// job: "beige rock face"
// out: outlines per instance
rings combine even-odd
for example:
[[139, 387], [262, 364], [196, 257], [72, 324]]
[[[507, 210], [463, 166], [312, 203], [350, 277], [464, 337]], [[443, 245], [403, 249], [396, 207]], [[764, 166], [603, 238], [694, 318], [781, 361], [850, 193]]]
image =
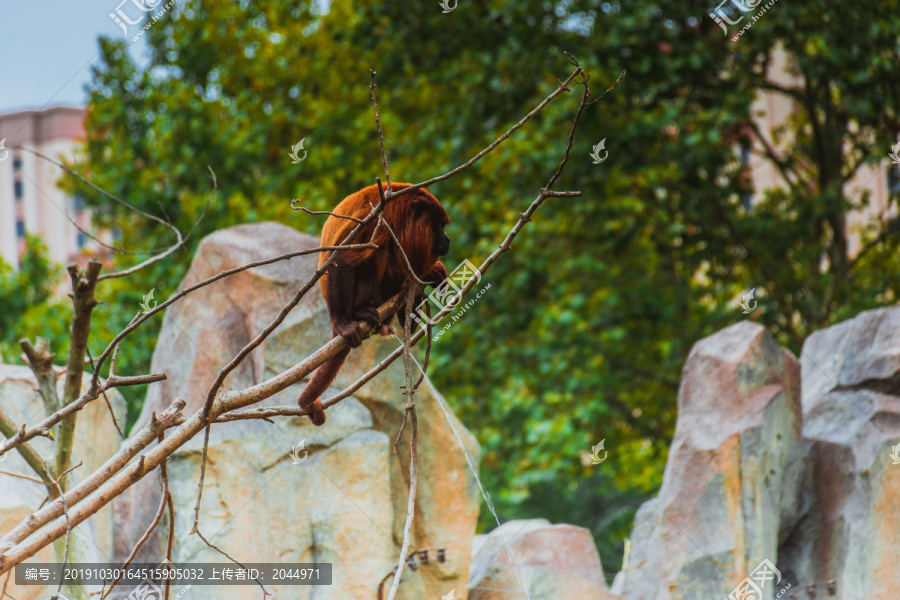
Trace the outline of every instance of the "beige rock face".
[[587, 529], [564, 524], [553, 525], [544, 519], [508, 521], [487, 535], [479, 536], [473, 549], [473, 558], [468, 596], [472, 600], [512, 600], [524, 597], [523, 584], [528, 589], [531, 600], [613, 600], [620, 597], [609, 592], [604, 577], [601, 562], [591, 534]]
[[[864, 312], [857, 317], [811, 335], [803, 346], [802, 358], [804, 440], [806, 452], [803, 493], [797, 504], [803, 510], [798, 523], [780, 549], [778, 565], [787, 579], [801, 585], [836, 580], [839, 597], [845, 600], [893, 600], [900, 595], [900, 552], [900, 460], [891, 459], [900, 453], [891, 449], [900, 442], [900, 307]], [[823, 584], [818, 587], [819, 597], [827, 597]]]
[[[405, 403], [400, 388], [404, 381], [402, 361], [398, 361], [353, 396], [328, 410], [326, 426], [315, 429], [305, 417], [218, 424], [212, 430], [201, 514], [201, 533], [241, 562], [330, 562], [333, 566], [333, 586], [269, 588], [280, 599], [333, 599], [374, 598], [379, 582], [396, 566], [406, 513], [409, 463], [408, 433], [397, 456], [392, 450]], [[187, 401], [186, 415], [202, 407], [209, 386], [222, 367], [273, 318], [315, 270], [318, 256], [310, 255], [246, 271], [206, 287], [167, 310], [153, 360], [153, 372], [166, 372], [168, 380], [152, 387], [138, 425], [179, 397]], [[459, 446], [457, 432], [477, 467], [479, 450], [476, 441], [450, 412], [449, 418], [439, 406], [437, 396], [424, 384], [417, 396], [420, 429], [418, 494], [411, 549], [446, 548], [446, 562], [406, 573], [398, 599], [440, 598], [456, 588], [456, 598], [464, 598], [479, 498], [477, 486]], [[295, 365], [331, 337], [327, 308], [315, 287], [288, 316], [284, 323], [228, 377], [225, 388], [234, 389], [257, 383]], [[223, 270], [290, 251], [316, 247], [320, 241], [274, 222], [235, 227], [217, 232], [205, 239], [183, 284], [189, 285]], [[196, 535], [190, 536], [203, 440], [197, 438], [183, 448], [170, 460], [169, 475], [176, 508], [175, 562], [221, 560]], [[115, 504], [117, 521], [116, 557], [123, 558], [150, 523], [160, 501], [156, 476], [148, 478]], [[394, 338], [372, 338], [352, 352], [328, 396], [351, 383], [400, 345]], [[260, 592], [247, 587], [193, 586], [190, 598], [243, 599]], [[265, 401], [264, 405], [295, 405], [303, 384], [298, 384]], [[141, 559], [159, 560], [163, 539], [154, 535]]]
[[[775, 560], [779, 540], [797, 521], [796, 503], [802, 470], [799, 364], [789, 352], [782, 350], [761, 326], [745, 321], [695, 343], [684, 368], [678, 398], [678, 419], [659, 497], [643, 505], [637, 514], [632, 537], [632, 550], [627, 571], [623, 574], [622, 595], [629, 600], [706, 600], [724, 598], [764, 559]], [[763, 598], [772, 598], [772, 581], [764, 589]]]
[[[83, 461], [83, 465], [67, 475], [72, 487], [98, 468], [117, 451], [120, 439], [104, 400], [100, 398], [78, 413], [73, 450], [73, 464]], [[0, 365], [0, 406], [17, 423], [33, 426], [46, 416], [42, 400], [33, 374], [24, 366]], [[41, 505], [47, 494], [43, 484], [0, 473], [0, 531], [7, 533]], [[107, 506], [73, 531], [71, 543], [87, 561], [107, 563], [113, 555], [112, 510]], [[12, 578], [6, 592], [17, 600], [46, 598], [57, 589], [44, 586], [16, 586]], [[17, 451], [13, 450], [3, 457], [0, 470], [32, 477], [38, 477]], [[124, 399], [116, 390], [106, 393], [120, 426], [124, 427], [126, 409]], [[28, 443], [50, 462], [55, 455], [55, 443], [40, 436]], [[28, 562], [56, 562], [53, 546], [48, 546]], [[57, 387], [61, 388], [63, 383], [61, 378]]]

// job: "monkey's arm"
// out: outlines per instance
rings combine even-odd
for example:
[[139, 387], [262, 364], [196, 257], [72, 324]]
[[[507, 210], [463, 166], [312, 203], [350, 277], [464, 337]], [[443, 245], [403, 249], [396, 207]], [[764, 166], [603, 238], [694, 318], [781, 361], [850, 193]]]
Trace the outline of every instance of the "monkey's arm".
[[434, 287], [438, 286], [443, 282], [447, 280], [449, 276], [445, 266], [441, 261], [437, 261], [434, 266], [425, 279], [427, 281]]
[[344, 337], [353, 349], [360, 346], [363, 340], [363, 335], [361, 329], [357, 323], [353, 321], [351, 315], [353, 310], [355, 286], [355, 267], [338, 263], [331, 267], [328, 273], [328, 306], [334, 335]]
[[[427, 282], [434, 288], [439, 287], [443, 282], [447, 280], [449, 276], [445, 267], [441, 261], [437, 261], [434, 266], [428, 274], [423, 280]], [[400, 323], [401, 327], [405, 328], [405, 314], [404, 310], [400, 310], [396, 315]], [[414, 303], [417, 310], [426, 298], [423, 296], [417, 296]]]

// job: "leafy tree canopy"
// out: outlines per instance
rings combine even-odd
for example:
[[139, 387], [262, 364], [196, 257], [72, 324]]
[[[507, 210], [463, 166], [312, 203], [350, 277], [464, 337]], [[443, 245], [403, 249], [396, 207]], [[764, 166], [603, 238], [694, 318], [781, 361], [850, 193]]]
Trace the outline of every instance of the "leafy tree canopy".
[[[201, 214], [211, 187], [207, 164], [218, 174], [219, 192], [185, 252], [144, 271], [119, 293], [134, 304], [152, 287], [159, 297], [176, 289], [200, 237], [232, 224], [271, 219], [317, 234], [322, 220], [289, 210], [291, 198], [324, 210], [382, 173], [369, 92], [369, 68], [378, 71], [379, 103], [394, 181], [420, 181], [463, 162], [527, 112], [568, 73], [563, 51], [572, 52], [590, 72], [597, 93], [628, 69], [623, 83], [585, 115], [569, 166], [557, 188], [583, 191], [583, 198], [549, 201], [507, 255], [487, 276], [491, 289], [435, 346], [434, 379], [483, 445], [482, 473], [505, 517], [557, 515], [593, 528], [609, 571], [618, 563], [614, 543], [627, 535], [633, 508], [658, 486], [673, 427], [679, 372], [693, 342], [743, 318], [735, 299], [752, 286], [761, 292], [753, 317], [796, 353], [809, 332], [892, 300], [898, 280], [897, 237], [881, 226], [863, 232], [864, 254], [848, 258], [845, 215], [866, 205], [868, 195], [850, 195], [847, 182], [863, 167], [881, 164], [900, 131], [900, 13], [897, 1], [776, 3], [734, 43], [708, 16], [709, 3], [689, 0], [638, 0], [625, 4], [587, 0], [460, 2], [456, 10], [443, 15], [436, 3], [335, 1], [329, 4], [276, 0], [184, 0], [146, 33], [151, 63], [142, 69], [131, 60], [124, 41], [101, 39], [102, 59], [90, 86], [89, 138], [81, 166], [100, 186], [188, 231]], [[560, 157], [576, 99], [575, 92], [552, 106], [476, 167], [432, 188], [453, 217], [451, 265], [485, 258], [547, 178]], [[754, 145], [784, 181], [770, 189], [754, 189], [736, 148], [753, 140], [753, 100], [763, 90], [791, 99], [796, 109], [771, 152]], [[129, 251], [172, 243], [164, 229], [72, 184], [102, 212], [104, 224], [120, 228]], [[147, 368], [154, 331], [131, 339], [133, 368]], [[603, 438], [610, 458], [597, 468], [582, 458]], [[589, 158], [592, 146], [604, 139], [610, 157], [599, 165]], [[787, 85], [775, 59], [784, 51], [796, 77]], [[308, 158], [292, 165], [287, 151], [303, 138]], [[740, 201], [750, 191], [757, 201], [749, 208]]]

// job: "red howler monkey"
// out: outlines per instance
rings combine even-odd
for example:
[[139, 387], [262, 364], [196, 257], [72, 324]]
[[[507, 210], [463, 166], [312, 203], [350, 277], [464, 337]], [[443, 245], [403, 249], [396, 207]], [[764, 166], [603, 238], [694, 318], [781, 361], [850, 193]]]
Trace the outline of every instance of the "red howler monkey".
[[[301, 408], [310, 408], [309, 418], [318, 427], [325, 423], [325, 413], [319, 397], [332, 383], [351, 349], [361, 345], [364, 337], [357, 321], [369, 322], [382, 336], [394, 333], [389, 319], [379, 324], [377, 308], [385, 301], [400, 292], [404, 283], [410, 279], [407, 265], [389, 231], [383, 225], [371, 239], [377, 223], [373, 219], [355, 238], [359, 243], [373, 241], [379, 248], [338, 251], [335, 260], [320, 280], [320, 287], [328, 307], [332, 326], [332, 337], [343, 336], [350, 346], [317, 369], [297, 400]], [[437, 259], [449, 252], [450, 240], [443, 229], [450, 220], [440, 201], [422, 188], [390, 199], [386, 204], [382, 215], [397, 237], [417, 277], [436, 286], [448, 277], [445, 266]], [[343, 215], [363, 220], [380, 201], [376, 184], [348, 196], [333, 211], [334, 215]], [[321, 246], [338, 246], [359, 223], [330, 215], [323, 227]], [[411, 186], [406, 183], [391, 183], [391, 190], [399, 190]], [[321, 252], [319, 260], [320, 267], [327, 261], [330, 252]], [[396, 314], [402, 326], [405, 322], [405, 313], [401, 311]]]

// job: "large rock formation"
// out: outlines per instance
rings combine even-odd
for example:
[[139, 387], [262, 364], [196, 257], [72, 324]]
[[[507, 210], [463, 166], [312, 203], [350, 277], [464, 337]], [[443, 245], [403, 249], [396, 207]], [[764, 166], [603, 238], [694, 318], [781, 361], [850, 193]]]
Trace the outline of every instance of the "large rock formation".
[[801, 352], [805, 469], [801, 495], [797, 500], [801, 518], [779, 551], [778, 566], [787, 580], [798, 586], [818, 584], [819, 597], [825, 596], [825, 583], [833, 579], [842, 600], [893, 600], [900, 597], [900, 512], [896, 509], [900, 500], [900, 446], [891, 448], [900, 441], [900, 307], [865, 312], [851, 320], [810, 335]]
[[[763, 559], [775, 559], [780, 536], [797, 521], [795, 503], [802, 470], [799, 365], [790, 353], [781, 349], [762, 327], [746, 320], [695, 343], [684, 368], [678, 396], [678, 419], [659, 497], [644, 504], [636, 514], [629, 565], [613, 588], [629, 600], [723, 600]], [[766, 582], [764, 593], [771, 599], [773, 581]]]
[[[399, 456], [392, 450], [406, 401], [399, 388], [405, 382], [401, 360], [353, 395], [328, 411], [328, 423], [315, 429], [306, 417], [216, 424], [212, 429], [201, 514], [201, 533], [237, 560], [255, 562], [330, 562], [333, 566], [333, 586], [272, 588], [279, 598], [374, 598], [379, 583], [396, 565], [407, 508], [409, 443], [401, 443]], [[151, 386], [138, 426], [178, 397], [187, 400], [186, 416], [202, 406], [210, 383], [238, 351], [267, 325], [315, 270], [318, 256], [314, 254], [245, 271], [205, 287], [167, 309], [151, 371], [167, 373], [167, 381]], [[440, 409], [438, 397], [424, 384], [417, 396], [419, 420], [419, 469], [417, 502], [411, 549], [432, 549], [430, 565], [416, 571], [407, 570], [397, 598], [442, 597], [455, 587], [457, 598], [464, 597], [479, 499], [478, 489], [457, 441], [457, 431], [475, 465], [479, 456], [478, 444], [453, 415]], [[227, 377], [225, 388], [234, 389], [255, 384], [292, 366], [330, 339], [330, 327], [326, 307], [317, 288], [310, 292], [266, 341]], [[276, 223], [235, 226], [205, 238], [182, 285], [187, 286], [228, 268], [291, 251], [316, 247], [319, 240]], [[170, 459], [169, 476], [176, 512], [175, 561], [221, 561], [191, 530], [202, 442], [198, 437]], [[123, 559], [151, 521], [160, 500], [156, 477], [148, 477], [116, 503], [117, 526], [116, 559]], [[373, 338], [351, 353], [331, 392], [343, 389], [400, 345], [395, 338]], [[191, 598], [244, 599], [250, 588], [196, 586], [190, 590]], [[265, 401], [262, 405], [295, 405], [303, 384], [298, 384]], [[141, 558], [147, 562], [160, 559], [164, 540], [154, 535]], [[445, 548], [446, 563], [434, 562], [436, 548]]]
[[473, 557], [468, 596], [470, 600], [517, 600], [524, 597], [523, 587], [528, 590], [530, 600], [614, 600], [618, 597], [608, 591], [599, 555], [590, 532], [586, 529], [565, 524], [551, 525], [545, 519], [534, 519], [529, 521], [509, 521], [498, 527], [489, 534], [477, 536], [473, 548]]
[[696, 344], [686, 364], [680, 390], [677, 428], [659, 497], [639, 510], [632, 535], [633, 550], [627, 570], [618, 574], [613, 588], [629, 600], [750, 598], [754, 599], [836, 597], [845, 600], [896, 600], [900, 586], [900, 523], [897, 510], [900, 492], [900, 306], [866, 312], [849, 321], [810, 335], [800, 355], [802, 393], [798, 405], [797, 361], [759, 327], [744, 321]]
[[[118, 450], [120, 438], [104, 399], [100, 398], [78, 413], [72, 454], [73, 464], [84, 463], [67, 476], [71, 488], [99, 467]], [[0, 532], [7, 533], [42, 505], [47, 495], [44, 484], [5, 473], [34, 478], [38, 476], [15, 449], [0, 457], [0, 483]], [[46, 416], [42, 399], [35, 379], [30, 369], [24, 366], [0, 365], [0, 405], [15, 423], [33, 426]], [[82, 561], [105, 563], [110, 561], [113, 553], [113, 518], [112, 511], [108, 505], [72, 532], [71, 545]], [[11, 578], [6, 593], [19, 600], [46, 598], [56, 591], [56, 586], [17, 586]], [[126, 408], [124, 400], [117, 391], [111, 390], [106, 394], [119, 425], [124, 428]], [[55, 442], [39, 436], [28, 443], [51, 463], [56, 451]], [[57, 562], [52, 544], [40, 551], [30, 562]], [[82, 392], [88, 391], [85, 381]]]

